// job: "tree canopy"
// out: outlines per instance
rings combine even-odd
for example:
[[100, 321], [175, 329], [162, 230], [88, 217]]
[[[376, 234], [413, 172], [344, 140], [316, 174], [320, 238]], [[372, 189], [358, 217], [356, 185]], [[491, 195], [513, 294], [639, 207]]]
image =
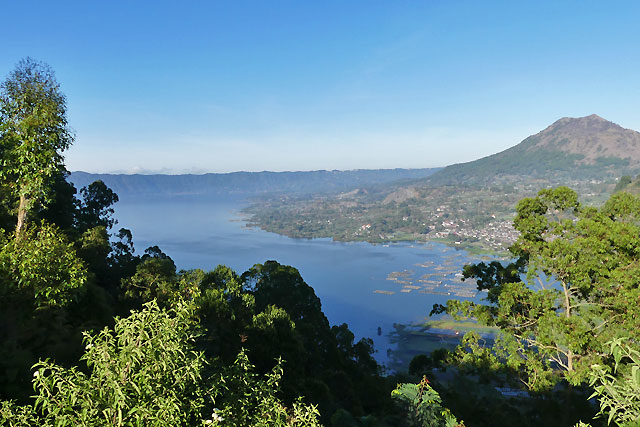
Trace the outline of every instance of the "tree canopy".
[[242, 351], [230, 367], [209, 367], [203, 353], [196, 350], [195, 339], [199, 333], [192, 303], [179, 302], [174, 309], [160, 309], [155, 302], [144, 304], [142, 311], [132, 311], [129, 317], [116, 319], [114, 330], [106, 328], [97, 334], [84, 334], [85, 354], [82, 358], [90, 369], [88, 374], [77, 368], [65, 368], [46, 360], [36, 364], [33, 383], [37, 394], [34, 406], [18, 406], [11, 402], [3, 402], [0, 411], [3, 420], [13, 425], [23, 424], [46, 426], [74, 425], [97, 426], [163, 425], [183, 426], [188, 425], [261, 426], [319, 426], [316, 408], [298, 401], [288, 410], [276, 396], [282, 370], [279, 364], [264, 379], [253, 373], [253, 367]]
[[62, 152], [70, 146], [73, 140], [73, 135], [66, 118], [66, 98], [61, 92], [53, 71], [47, 64], [27, 58], [20, 61], [10, 75], [0, 86], [0, 157], [2, 161], [0, 171], [0, 180], [18, 200], [16, 235], [20, 234], [28, 213], [39, 203], [51, 200], [51, 189], [55, 177], [64, 171]]
[[508, 370], [514, 373], [530, 391], [550, 390], [562, 379], [575, 386], [587, 384], [593, 364], [607, 364], [605, 351], [608, 341], [625, 335], [636, 342], [640, 336], [640, 317], [636, 305], [640, 298], [640, 199], [627, 193], [615, 193], [600, 209], [581, 205], [575, 192], [565, 187], [540, 191], [536, 197], [523, 199], [518, 204], [514, 225], [521, 235], [511, 251], [516, 260], [506, 266], [495, 261], [489, 264], [482, 263], [465, 268], [464, 276], [477, 278], [478, 288], [489, 290], [487, 304], [476, 304], [471, 302], [449, 301], [446, 307], [436, 306], [434, 312], [447, 312], [457, 317], [474, 317], [481, 323], [499, 327], [500, 331], [492, 347], [482, 346], [477, 335], [469, 334], [458, 351], [459, 361], [472, 365], [479, 363], [494, 370]]
[[[441, 349], [415, 358], [408, 374], [383, 375], [375, 359], [372, 339], [357, 339], [346, 324], [330, 326], [315, 292], [295, 268], [269, 260], [241, 274], [221, 264], [212, 270], [179, 270], [171, 257], [155, 245], [136, 256], [131, 231], [123, 228], [113, 235], [115, 193], [99, 180], [81, 189], [78, 200], [61, 155], [74, 139], [66, 121], [65, 99], [49, 66], [28, 58], [20, 62], [0, 88], [0, 401], [0, 420], [10, 425], [114, 425], [318, 426], [322, 422], [337, 426], [463, 426], [453, 413], [463, 407], [476, 406], [462, 417], [472, 426], [482, 420], [511, 425], [514, 419], [551, 420], [565, 425], [579, 420], [567, 398], [557, 403], [550, 393], [582, 391], [582, 404], [591, 408], [586, 396], [598, 398], [602, 414], [620, 425], [636, 425], [639, 414], [640, 354], [637, 349], [640, 332], [640, 199], [620, 191], [599, 208], [581, 205], [575, 192], [565, 187], [544, 190], [518, 203], [514, 226], [519, 233], [511, 262], [494, 262], [465, 266], [464, 278], [476, 278], [479, 290], [488, 290], [486, 303], [452, 301], [433, 309], [459, 318], [472, 317], [501, 331], [492, 343], [471, 332], [453, 354]], [[514, 411], [486, 374], [520, 382], [531, 402]], [[454, 364], [456, 393], [426, 378]], [[535, 408], [554, 408], [545, 418], [530, 410]], [[400, 205], [402, 216], [419, 216]], [[36, 400], [28, 397], [32, 384]], [[482, 375], [463, 376], [471, 370]]]

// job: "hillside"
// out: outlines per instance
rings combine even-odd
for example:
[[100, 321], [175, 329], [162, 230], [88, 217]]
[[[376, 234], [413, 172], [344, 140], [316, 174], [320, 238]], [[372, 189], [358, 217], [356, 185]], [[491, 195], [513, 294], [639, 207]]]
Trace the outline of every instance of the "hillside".
[[471, 162], [449, 166], [426, 178], [335, 196], [317, 194], [313, 197], [266, 200], [247, 209], [252, 216], [252, 223], [266, 230], [294, 237], [331, 237], [337, 240], [380, 242], [404, 240], [419, 241], [438, 240], [462, 247], [502, 251], [516, 240], [517, 234], [511, 225], [515, 206], [520, 198], [533, 196], [541, 188], [565, 185], [572, 187], [580, 194], [582, 202], [591, 205], [598, 205], [613, 191], [621, 175], [637, 175], [640, 165], [640, 133], [623, 128], [596, 115], [579, 118], [562, 118], [540, 132], [525, 139], [520, 143], [502, 152]]
[[326, 193], [351, 190], [359, 187], [390, 183], [396, 181], [422, 179], [436, 172], [440, 168], [428, 169], [380, 169], [374, 170], [328, 171], [324, 170], [314, 171], [286, 172], [239, 172], [219, 174], [213, 173], [199, 175], [187, 174], [183, 175], [93, 174], [82, 172], [72, 172], [70, 179], [78, 189], [98, 179], [103, 181], [120, 196], [151, 197], [181, 195], [199, 195], [203, 196], [224, 194], [253, 195], [276, 193], [300, 194], [315, 193]]
[[636, 177], [635, 179], [628, 175], [625, 175], [619, 180], [614, 189], [613, 192], [625, 192], [636, 195], [640, 195], [640, 176]]
[[620, 126], [594, 114], [589, 116], [577, 118], [561, 118], [537, 134], [529, 136], [517, 145], [499, 153], [470, 162], [448, 166], [426, 181], [436, 184], [466, 182], [480, 183], [490, 181], [519, 180], [525, 177], [532, 178], [544, 178], [560, 182], [566, 178], [583, 179], [601, 179], [609, 177], [618, 177], [624, 173], [635, 173], [640, 167], [640, 133]]

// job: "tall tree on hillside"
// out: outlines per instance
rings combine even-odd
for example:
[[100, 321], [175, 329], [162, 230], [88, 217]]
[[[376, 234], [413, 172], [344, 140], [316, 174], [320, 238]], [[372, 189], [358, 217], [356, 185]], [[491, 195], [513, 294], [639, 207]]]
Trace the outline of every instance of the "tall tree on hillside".
[[[515, 372], [526, 387], [532, 390], [548, 390], [562, 378], [574, 385], [586, 383], [593, 365], [606, 363], [605, 353], [606, 343], [617, 337], [628, 336], [635, 342], [640, 338], [640, 316], [637, 309], [640, 295], [640, 199], [627, 193], [615, 193], [600, 209], [581, 205], [575, 192], [565, 187], [541, 190], [536, 197], [523, 199], [518, 203], [514, 226], [521, 234], [511, 251], [518, 261], [506, 267], [496, 262], [465, 267], [465, 276], [478, 279], [478, 289], [488, 289], [488, 304], [482, 305], [471, 302], [449, 301], [446, 307], [434, 307], [436, 312], [446, 311], [455, 316], [471, 316], [486, 324], [498, 326], [501, 331], [492, 348], [481, 347], [478, 335], [466, 336], [462, 347], [457, 351], [461, 360], [494, 368], [503, 367]], [[526, 271], [528, 284], [522, 280]]]
[[20, 61], [0, 87], [0, 183], [8, 187], [13, 197], [18, 199], [16, 237], [20, 236], [29, 212], [36, 204], [51, 201], [51, 187], [55, 177], [64, 171], [63, 157], [61, 153], [69, 147], [73, 140], [73, 135], [68, 125], [66, 115], [66, 98], [62, 93], [51, 68], [44, 63], [27, 58]]

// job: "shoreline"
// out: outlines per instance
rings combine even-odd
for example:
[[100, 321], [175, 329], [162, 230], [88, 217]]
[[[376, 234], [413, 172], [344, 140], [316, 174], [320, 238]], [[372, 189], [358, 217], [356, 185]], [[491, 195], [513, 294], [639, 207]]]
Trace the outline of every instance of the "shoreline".
[[294, 239], [303, 239], [307, 240], [320, 239], [330, 239], [335, 242], [349, 243], [358, 242], [368, 243], [374, 245], [387, 245], [393, 243], [412, 243], [417, 244], [440, 243], [457, 250], [463, 250], [470, 255], [481, 256], [492, 256], [500, 258], [509, 258], [509, 254], [508, 249], [498, 250], [481, 241], [471, 242], [461, 242], [457, 239], [445, 238], [433, 238], [417, 239], [412, 235], [399, 236], [386, 239], [377, 238], [345, 239], [335, 236], [328, 235], [308, 236], [282, 232], [270, 229], [251, 219], [251, 214], [244, 214], [248, 217], [238, 221], [244, 221], [246, 228], [256, 228], [268, 232]]

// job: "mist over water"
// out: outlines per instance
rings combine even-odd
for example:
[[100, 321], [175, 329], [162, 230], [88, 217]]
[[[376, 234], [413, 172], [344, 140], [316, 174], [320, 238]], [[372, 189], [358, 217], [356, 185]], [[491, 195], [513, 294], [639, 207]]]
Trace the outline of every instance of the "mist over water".
[[[434, 270], [416, 265], [431, 261], [435, 267], [447, 261], [459, 272], [464, 264], [475, 260], [464, 253], [440, 244], [421, 245], [405, 243], [386, 245], [376, 245], [360, 242], [349, 243], [335, 242], [329, 239], [295, 239], [245, 226], [239, 211], [248, 203], [241, 198], [230, 196], [208, 199], [184, 196], [137, 199], [124, 195], [116, 206], [117, 229], [122, 227], [131, 229], [137, 254], [141, 254], [148, 246], [157, 245], [174, 260], [179, 270], [198, 268], [210, 270], [221, 264], [227, 265], [240, 274], [255, 264], [271, 260], [297, 268], [307, 284], [313, 287], [317, 295], [321, 298], [323, 310], [332, 325], [347, 323], [357, 338], [368, 337], [374, 340], [378, 361], [384, 361], [390, 344], [387, 334], [392, 331], [394, 323], [409, 323], [422, 320], [430, 311], [434, 303], [443, 303], [454, 296], [426, 294], [417, 291], [401, 293], [402, 285], [386, 279], [391, 272], [409, 270], [414, 271], [416, 277]], [[374, 293], [374, 289], [394, 291], [393, 295]], [[377, 327], [382, 328], [382, 335], [378, 336]]]

